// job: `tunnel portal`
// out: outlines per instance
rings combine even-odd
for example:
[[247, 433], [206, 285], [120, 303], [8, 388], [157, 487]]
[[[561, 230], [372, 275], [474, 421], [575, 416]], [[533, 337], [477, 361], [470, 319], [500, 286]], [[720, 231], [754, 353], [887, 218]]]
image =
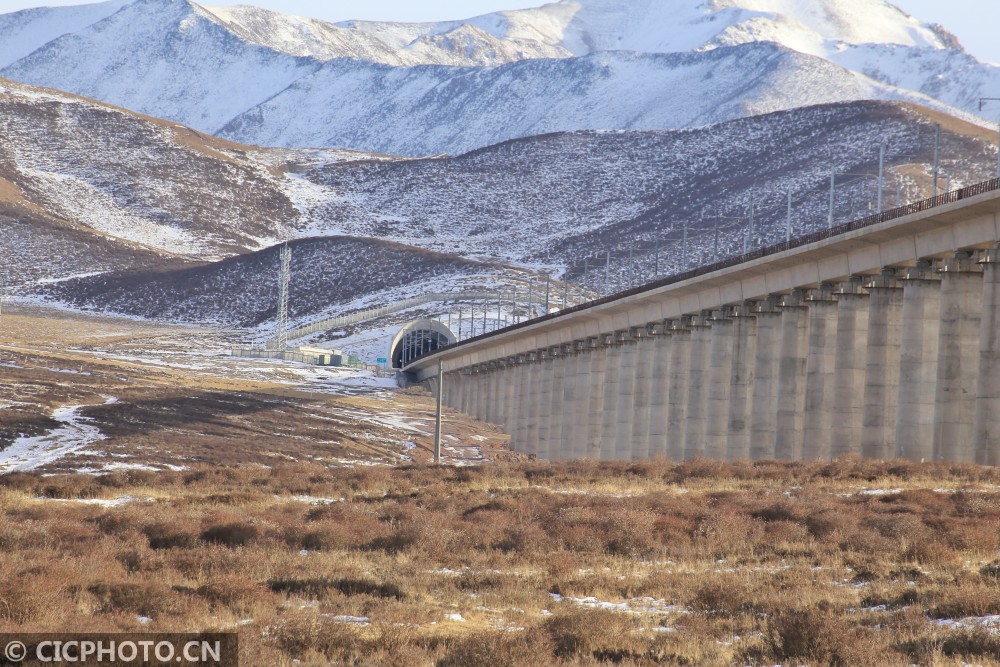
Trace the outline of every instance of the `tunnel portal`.
[[457, 340], [453, 332], [437, 320], [422, 319], [413, 321], [404, 327], [394, 338], [391, 344], [389, 355], [392, 368], [400, 369], [406, 366], [410, 361], [453, 343]]

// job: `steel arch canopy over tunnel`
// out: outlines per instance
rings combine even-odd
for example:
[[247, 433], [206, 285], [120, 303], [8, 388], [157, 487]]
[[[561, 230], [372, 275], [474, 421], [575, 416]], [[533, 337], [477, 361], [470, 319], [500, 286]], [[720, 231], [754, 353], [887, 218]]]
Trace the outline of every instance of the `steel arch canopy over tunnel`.
[[411, 322], [398, 332], [392, 341], [389, 352], [392, 368], [400, 369], [412, 360], [423, 355], [433, 352], [442, 347], [457, 342], [456, 337], [450, 329], [437, 320], [423, 319]]

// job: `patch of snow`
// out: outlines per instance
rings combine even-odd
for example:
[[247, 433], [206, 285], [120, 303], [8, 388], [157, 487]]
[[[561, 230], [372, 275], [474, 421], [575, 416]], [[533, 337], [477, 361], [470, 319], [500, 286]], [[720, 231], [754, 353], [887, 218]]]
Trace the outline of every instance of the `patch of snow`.
[[[0, 474], [10, 472], [32, 470], [83, 449], [95, 442], [105, 439], [99, 428], [87, 423], [88, 419], [78, 413], [86, 405], [69, 405], [56, 409], [51, 416], [64, 425], [44, 435], [18, 438], [8, 447], [0, 451]], [[113, 400], [108, 398], [106, 404]]]
[[119, 507], [139, 502], [145, 503], [156, 502], [151, 498], [138, 498], [126, 495], [111, 499], [89, 498], [64, 499], [58, 498], [36, 497], [35, 500], [45, 502], [71, 503], [104, 507]]

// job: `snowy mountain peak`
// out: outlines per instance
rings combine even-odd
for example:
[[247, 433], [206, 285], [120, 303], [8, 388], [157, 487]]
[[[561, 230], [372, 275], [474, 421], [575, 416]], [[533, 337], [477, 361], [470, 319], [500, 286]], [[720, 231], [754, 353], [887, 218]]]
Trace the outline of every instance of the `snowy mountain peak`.
[[826, 57], [844, 45], [887, 44], [936, 49], [954, 47], [955, 41], [944, 40], [932, 26], [922, 23], [884, 0], [631, 0], [625, 3], [615, 0], [562, 0], [535, 10], [504, 13], [514, 23], [537, 23], [538, 12], [549, 15], [547, 42], [563, 44], [577, 55], [608, 50], [627, 50], [662, 53], [681, 52], [756, 41], [772, 41], [805, 53]]
[[948, 112], [978, 110], [978, 98], [1000, 87], [1000, 68], [977, 61], [943, 28], [918, 21], [884, 0], [561, 0], [530, 9], [503, 11], [462, 20], [431, 23], [349, 22], [335, 24], [248, 6], [220, 7], [183, 0], [114, 0], [66, 14], [45, 10], [52, 20], [44, 30], [20, 12], [0, 16], [0, 59], [30, 52], [0, 70], [0, 76], [87, 96], [241, 141], [286, 146], [335, 146], [410, 155], [462, 152], [508, 139], [551, 131], [583, 129], [657, 129], [694, 126], [813, 103], [876, 98], [914, 101]]

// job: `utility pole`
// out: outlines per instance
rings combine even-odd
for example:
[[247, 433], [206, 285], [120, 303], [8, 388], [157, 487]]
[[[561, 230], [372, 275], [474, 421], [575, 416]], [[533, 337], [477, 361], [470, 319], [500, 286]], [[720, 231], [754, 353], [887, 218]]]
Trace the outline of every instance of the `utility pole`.
[[879, 147], [879, 164], [878, 187], [877, 210], [878, 214], [883, 212], [884, 173], [886, 150], [886, 144], [883, 140]]
[[436, 408], [434, 446], [433, 454], [434, 460], [434, 464], [440, 464], [442, 429], [442, 405], [444, 376], [443, 371], [443, 360], [439, 360], [438, 367], [438, 374]]
[[583, 278], [582, 282], [585, 289], [588, 283], [589, 265], [589, 256], [585, 260]]
[[630, 243], [629, 248], [629, 274], [628, 285], [630, 289], [633, 287], [634, 272], [633, 251], [634, 245]]
[[483, 334], [485, 334], [487, 329], [487, 317], [488, 313], [489, 303], [488, 299], [484, 299], [483, 320]]
[[566, 310], [568, 302], [568, 280], [566, 275], [564, 273], [563, 284], [564, 288], [563, 293], [562, 310]]
[[749, 228], [751, 241], [753, 240], [754, 228], [754, 204], [751, 199], [749, 210]]
[[682, 243], [682, 259], [685, 269], [690, 269], [690, 261], [688, 257], [688, 224], [686, 218], [683, 222]]
[[786, 236], [786, 243], [790, 243], [792, 230], [792, 187], [789, 186], [787, 198], [787, 213]]
[[719, 219], [717, 215], [714, 222], [714, 226], [713, 255], [713, 262], [718, 262], [719, 246]]
[[532, 319], [533, 303], [532, 305], [533, 295], [533, 277], [529, 279], [529, 286], [527, 308], [528, 308], [527, 317], [528, 320]]
[[498, 329], [502, 328], [501, 322], [502, 304], [502, 296], [500, 290], [497, 290], [497, 301], [498, 307], [496, 323], [496, 328]]
[[462, 341], [462, 309], [463, 308], [459, 307], [458, 316], [458, 332], [457, 337], [458, 341]]
[[[998, 146], [997, 169], [997, 178], [1000, 178], [1000, 121], [998, 121]], [[979, 99], [979, 109], [981, 112], [985, 101], [1000, 101], [1000, 98], [987, 97]]]
[[610, 268], [610, 251], [606, 251], [606, 261], [604, 286], [605, 288], [605, 295], [610, 294], [610, 286], [609, 282]]
[[661, 242], [659, 236], [657, 236], [656, 243], [655, 257], [654, 280], [659, 279], [660, 273], [660, 246]]
[[833, 227], [834, 220], [835, 198], [835, 173], [834, 169], [831, 169], [830, 174], [830, 192], [829, 201], [828, 224], [828, 229]]
[[546, 277], [545, 310], [546, 316], [550, 311], [550, 287], [551, 277], [547, 273]]
[[933, 160], [933, 191], [932, 196], [937, 196], [938, 188], [939, 166], [939, 151], [940, 147], [941, 125], [939, 124], [935, 124], [935, 140]]

